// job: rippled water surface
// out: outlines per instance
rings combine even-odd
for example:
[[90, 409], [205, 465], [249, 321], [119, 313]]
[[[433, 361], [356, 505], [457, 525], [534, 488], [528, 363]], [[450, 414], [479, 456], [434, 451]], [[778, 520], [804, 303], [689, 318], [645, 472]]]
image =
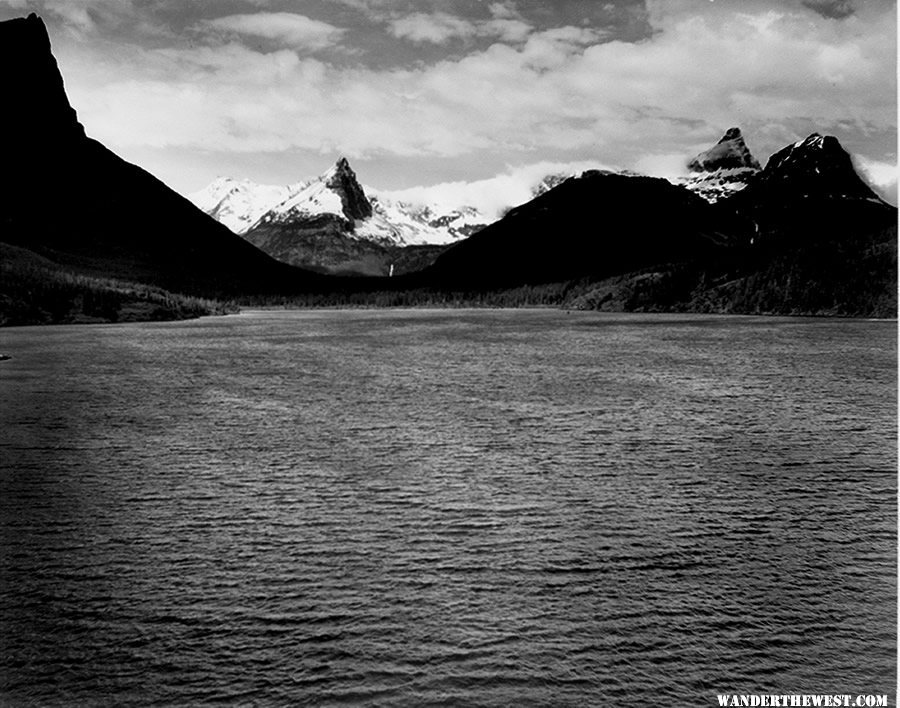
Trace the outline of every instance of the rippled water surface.
[[714, 693], [888, 693], [893, 706], [896, 671], [896, 323], [830, 320], [610, 315], [548, 311], [256, 312], [184, 323], [30, 328], [0, 331], [0, 398], [0, 704], [5, 705], [592, 705], [717, 705]]

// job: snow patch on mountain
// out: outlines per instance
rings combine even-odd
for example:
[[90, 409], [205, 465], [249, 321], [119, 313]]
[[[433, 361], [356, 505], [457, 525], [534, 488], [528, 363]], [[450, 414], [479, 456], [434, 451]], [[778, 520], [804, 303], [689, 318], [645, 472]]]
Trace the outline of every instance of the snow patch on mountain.
[[687, 163], [689, 174], [673, 180], [710, 202], [714, 203], [744, 189], [748, 184], [761, 170], [759, 162], [753, 157], [745, 143], [739, 128], [730, 128], [716, 145], [702, 152]]
[[271, 206], [264, 214], [260, 221], [283, 223], [297, 218], [331, 214], [343, 214], [343, 205], [340, 195], [329, 187], [324, 180], [315, 180], [309, 183], [304, 184], [294, 191], [288, 193], [287, 197]]
[[246, 233], [272, 206], [286, 199], [299, 185], [276, 186], [259, 184], [247, 179], [235, 179], [227, 177], [219, 177], [205, 188], [186, 196], [196, 206], [226, 226], [236, 234]]
[[398, 190], [382, 190], [360, 185], [347, 161], [341, 158], [329, 171], [318, 177], [282, 187], [255, 184], [249, 180], [218, 179], [206, 188], [188, 196], [198, 207], [242, 236], [260, 225], [301, 223], [329, 216], [343, 224], [342, 229], [348, 237], [370, 240], [387, 245], [444, 245], [463, 239], [500, 218], [509, 208], [522, 204], [550, 189], [567, 178], [598, 167], [596, 163], [542, 163], [509, 169], [506, 173], [475, 182], [456, 182]]

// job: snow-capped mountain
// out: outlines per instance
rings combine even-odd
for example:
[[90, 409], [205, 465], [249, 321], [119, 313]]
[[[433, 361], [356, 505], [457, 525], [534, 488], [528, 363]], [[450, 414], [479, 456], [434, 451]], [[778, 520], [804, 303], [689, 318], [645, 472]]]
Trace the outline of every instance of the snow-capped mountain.
[[189, 195], [188, 198], [199, 208], [226, 226], [237, 234], [243, 234], [270, 209], [287, 198], [299, 185], [287, 186], [265, 185], [258, 184], [247, 179], [240, 180], [227, 177], [219, 177], [204, 189]]
[[334, 166], [321, 176], [308, 182], [300, 183], [294, 188], [287, 187], [288, 195], [265, 212], [251, 227], [266, 223], [286, 223], [300, 219], [313, 218], [327, 215], [342, 218], [347, 221], [347, 228], [352, 231], [356, 222], [367, 219], [372, 216], [372, 208], [360, 184], [346, 159], [341, 158]]
[[[393, 229], [402, 243], [413, 245], [440, 245], [454, 242], [466, 237], [486, 226], [493, 220], [489, 215], [472, 206], [454, 206], [442, 205], [437, 202], [425, 203], [416, 203], [396, 198], [388, 191], [368, 190], [371, 195], [371, 201], [374, 213], [371, 225], [377, 228], [378, 220], [383, 220], [387, 228]], [[363, 233], [368, 225], [363, 223]]]
[[285, 186], [260, 185], [248, 180], [219, 178], [204, 189], [188, 196], [193, 203], [240, 235], [246, 235], [257, 228], [291, 224], [296, 225], [321, 226], [326, 222], [350, 238], [367, 240], [384, 245], [402, 246], [413, 245], [441, 245], [455, 242], [484, 227], [493, 220], [490, 216], [471, 206], [449, 206], [427, 201], [418, 203], [394, 197], [391, 192], [362, 187], [346, 158], [340, 158], [332, 168], [319, 177]]
[[689, 172], [687, 176], [675, 181], [712, 203], [725, 198], [743, 189], [762, 170], [759, 162], [753, 157], [745, 143], [739, 128], [730, 128], [717, 144], [693, 158], [687, 165]]

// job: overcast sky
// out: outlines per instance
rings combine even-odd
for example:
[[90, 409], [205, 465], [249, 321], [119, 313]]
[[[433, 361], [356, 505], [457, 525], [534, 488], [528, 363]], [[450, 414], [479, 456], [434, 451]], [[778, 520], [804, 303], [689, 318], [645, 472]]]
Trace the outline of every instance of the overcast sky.
[[347, 156], [365, 184], [392, 189], [457, 180], [476, 180], [537, 163], [587, 163], [665, 175], [674, 173], [691, 156], [717, 141], [726, 128], [740, 125], [751, 150], [763, 164], [773, 151], [814, 131], [836, 135], [879, 182], [896, 180], [897, 141], [896, 4], [891, 0], [209, 0], [0, 0], [0, 20], [35, 11], [45, 19], [71, 101], [88, 133], [182, 192], [197, 190], [221, 174], [281, 185], [323, 172], [339, 155]]

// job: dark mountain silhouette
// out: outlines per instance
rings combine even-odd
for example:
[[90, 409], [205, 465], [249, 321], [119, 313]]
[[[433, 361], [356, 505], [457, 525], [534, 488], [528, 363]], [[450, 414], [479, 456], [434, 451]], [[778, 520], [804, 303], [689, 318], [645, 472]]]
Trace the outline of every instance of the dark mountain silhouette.
[[896, 224], [897, 210], [885, 202], [862, 180], [854, 169], [851, 157], [843, 148], [837, 138], [814, 133], [805, 139], [785, 147], [770, 157], [764, 170], [756, 175], [743, 190], [714, 205], [717, 210], [744, 220], [747, 237], [753, 239], [755, 243], [777, 248], [798, 244], [812, 246], [837, 239], [856, 239]]
[[659, 263], [669, 263], [711, 258], [728, 247], [729, 225], [715, 214], [709, 204], [683, 187], [673, 185], [663, 179], [592, 171], [569, 179], [527, 203], [508, 212], [504, 218], [450, 248], [422, 275], [433, 284], [456, 289], [477, 289], [552, 282], [566, 279], [607, 276], [632, 271]]
[[213, 220], [143, 169], [126, 162], [86, 135], [68, 101], [44, 23], [35, 15], [0, 23], [0, 80], [7, 104], [0, 114], [0, 133], [4, 142], [0, 181], [0, 241], [31, 250], [57, 264], [85, 273], [145, 282], [185, 292], [213, 295], [229, 295], [251, 291], [295, 290], [313, 287], [319, 277], [279, 263]]
[[569, 285], [515, 293], [514, 297], [588, 308], [873, 316], [897, 316], [897, 210], [880, 199], [856, 174], [849, 156], [835, 138], [814, 135], [773, 155], [764, 170], [751, 174], [744, 189], [711, 204], [686, 189], [658, 179], [597, 172], [570, 179], [508, 214], [505, 218], [451, 248], [419, 277], [433, 288], [473, 293], [552, 283]]

